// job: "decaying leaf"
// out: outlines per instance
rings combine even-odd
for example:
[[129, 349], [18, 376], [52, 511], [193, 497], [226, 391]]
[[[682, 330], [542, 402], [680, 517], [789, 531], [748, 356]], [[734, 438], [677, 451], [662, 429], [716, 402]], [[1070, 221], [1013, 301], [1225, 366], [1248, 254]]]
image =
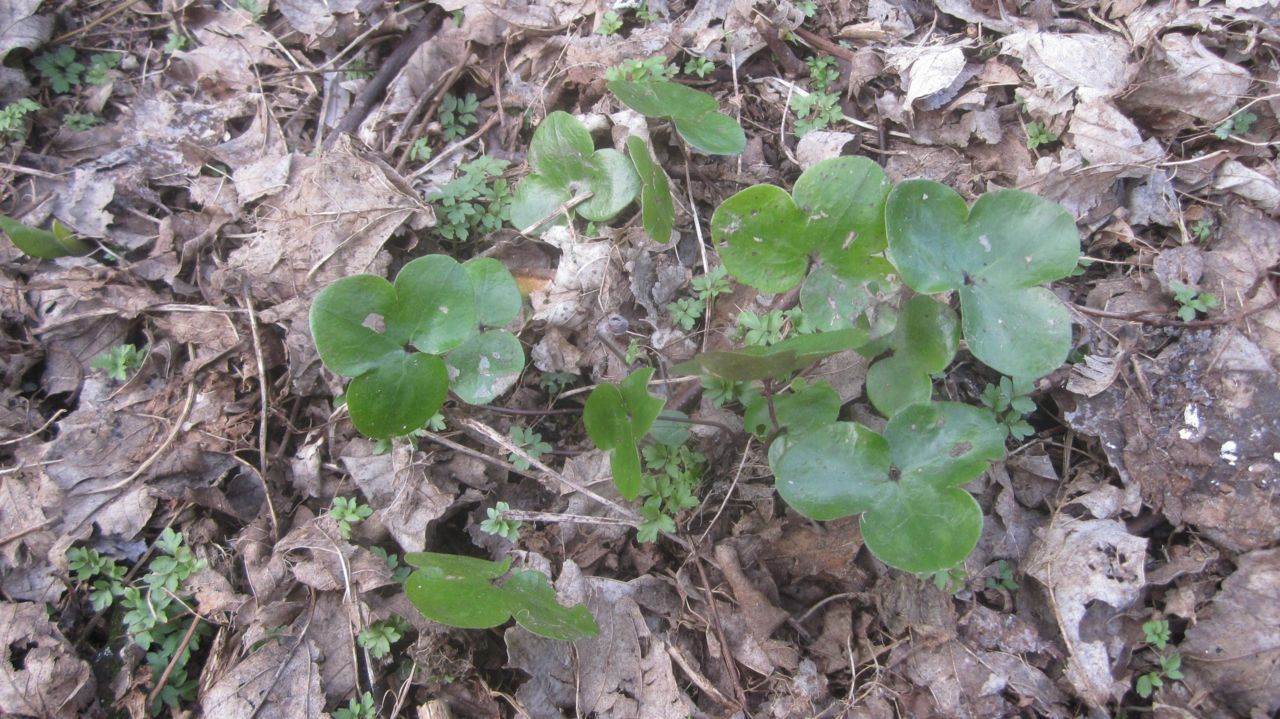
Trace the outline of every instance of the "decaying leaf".
[[96, 684], [88, 663], [78, 658], [74, 649], [51, 622], [43, 603], [2, 603], [0, 607], [0, 669], [0, 713], [10, 716], [22, 716], [68, 718], [78, 717], [93, 699]]
[[372, 454], [373, 442], [357, 439], [346, 447], [341, 460], [371, 507], [378, 511], [380, 520], [405, 552], [419, 552], [425, 550], [426, 528], [430, 522], [442, 516], [454, 502], [457, 486], [441, 486], [439, 477], [430, 470], [432, 466], [423, 453], [415, 451], [408, 443], [395, 442], [390, 452], [380, 455]]

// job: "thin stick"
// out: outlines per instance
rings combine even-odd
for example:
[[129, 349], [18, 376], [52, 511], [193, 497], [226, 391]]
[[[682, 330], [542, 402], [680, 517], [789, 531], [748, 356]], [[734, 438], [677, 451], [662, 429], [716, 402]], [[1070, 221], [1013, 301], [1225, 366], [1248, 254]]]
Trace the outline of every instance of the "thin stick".
[[507, 510], [501, 513], [504, 519], [535, 522], [602, 525], [615, 526], [634, 526], [631, 522], [622, 519], [584, 515], [517, 510]]
[[147, 703], [148, 707], [154, 702], [160, 692], [166, 684], [168, 679], [183, 653], [189, 644], [201, 619], [198, 614], [194, 616], [187, 630], [155, 685], [147, 697]]
[[753, 438], [749, 434], [737, 471], [729, 488], [726, 492], [725, 497], [705, 530], [698, 540], [699, 546], [706, 541], [707, 537], [729, 502], [744, 470]]
[[65, 409], [60, 409], [43, 424], [37, 429], [29, 433], [19, 437], [8, 440], [0, 441], [0, 446], [19, 443], [27, 439], [34, 437], [47, 429], [52, 424], [67, 413]]
[[556, 218], [560, 214], [566, 213], [571, 209], [591, 198], [595, 194], [591, 191], [586, 191], [583, 194], [576, 196], [565, 202], [550, 213], [527, 227], [519, 231], [521, 235], [530, 236], [533, 231]]
[[253, 347], [259, 376], [260, 412], [259, 443], [259, 473], [264, 485], [264, 494], [269, 509], [273, 530], [273, 537], [278, 538], [275, 512], [266, 482], [268, 474], [268, 455], [267, 446], [268, 424], [268, 393], [264, 359], [259, 338], [257, 319], [247, 287], [245, 293], [245, 301], [249, 316]]
[[736, 704], [723, 695], [710, 681], [693, 667], [678, 646], [673, 644], [667, 646], [667, 653], [693, 683], [706, 695], [714, 701], [728, 708], [738, 708]]
[[604, 497], [568, 478], [531, 455], [492, 428], [476, 420], [464, 419], [461, 425], [482, 435], [505, 450], [523, 459], [556, 481], [614, 510], [617, 514], [630, 520], [633, 526], [638, 526], [640, 519], [634, 512], [612, 500]]

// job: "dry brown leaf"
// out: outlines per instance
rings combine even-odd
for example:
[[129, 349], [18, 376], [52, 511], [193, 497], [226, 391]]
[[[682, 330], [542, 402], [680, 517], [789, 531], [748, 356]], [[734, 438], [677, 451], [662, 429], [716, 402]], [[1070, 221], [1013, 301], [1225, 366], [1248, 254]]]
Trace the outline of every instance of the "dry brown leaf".
[[306, 35], [325, 36], [333, 33], [337, 20], [336, 15], [356, 11], [361, 5], [360, 0], [275, 0], [274, 5], [296, 30]]
[[204, 716], [225, 719], [320, 719], [324, 714], [325, 699], [320, 686], [320, 673], [315, 663], [320, 659], [315, 643], [305, 635], [301, 636], [283, 636], [264, 645], [246, 656], [242, 662], [231, 668], [206, 690], [199, 702]]
[[315, 518], [294, 529], [275, 546], [274, 553], [279, 558], [289, 558], [287, 562], [297, 580], [319, 591], [354, 591], [363, 593], [394, 583], [390, 570], [383, 561], [364, 548], [355, 546], [342, 538], [337, 524], [331, 515], [325, 514]]
[[1162, 133], [1171, 134], [1200, 124], [1221, 122], [1233, 109], [1239, 99], [1248, 92], [1252, 79], [1248, 71], [1219, 57], [1206, 48], [1199, 36], [1170, 33], [1162, 37], [1135, 78], [1133, 87], [1118, 100], [1126, 113], [1146, 126]]
[[1044, 32], [1020, 32], [1001, 38], [1002, 51], [1021, 60], [1024, 68], [1031, 76], [1037, 89], [1053, 101], [1064, 99], [1078, 89], [1085, 88], [1095, 91], [1095, 96], [1107, 97], [1125, 89], [1136, 71], [1128, 61], [1130, 48], [1122, 38], [1113, 34], [1064, 34]]
[[22, 716], [60, 718], [80, 717], [94, 697], [96, 685], [89, 664], [78, 657], [74, 649], [51, 622], [44, 604], [7, 602], [0, 606], [0, 714], [17, 717]]
[[1111, 642], [1081, 635], [1086, 612], [1105, 612], [1104, 620], [1124, 610], [1137, 600], [1145, 585], [1144, 568], [1148, 540], [1129, 534], [1123, 522], [1111, 520], [1079, 520], [1059, 513], [1030, 552], [1023, 566], [1028, 575], [1038, 580], [1047, 589], [1070, 657], [1064, 674], [1080, 697], [1093, 707], [1103, 707], [1124, 695], [1129, 686], [1112, 675], [1111, 666], [1120, 648]]
[[[1229, 711], [1241, 716], [1274, 716], [1280, 709], [1280, 698], [1275, 680], [1280, 661], [1280, 556], [1280, 549], [1252, 552], [1239, 557], [1236, 571], [1223, 582], [1222, 588], [1208, 607], [1199, 613], [1199, 621], [1189, 627], [1179, 648], [1184, 660], [1185, 681], [1196, 693], [1211, 697], [1217, 711]], [[1217, 712], [1206, 708], [1206, 715]]]
[[1008, 716], [1018, 714], [1023, 705], [1005, 698], [1006, 692], [1021, 698], [1029, 705], [1035, 707], [1037, 716], [1064, 717], [1074, 716], [1067, 710], [1067, 699], [1042, 672], [1014, 655], [1003, 652], [975, 651], [956, 641], [950, 641], [938, 647], [921, 645], [918, 640], [894, 650], [889, 661], [906, 653], [906, 674], [917, 686], [927, 689], [937, 712], [936, 716], [963, 718], [978, 716]]
[[916, 100], [928, 100], [930, 106], [926, 109], [935, 109], [955, 97], [965, 79], [964, 75], [967, 65], [963, 49], [972, 43], [965, 42], [950, 45], [932, 46], [903, 46], [886, 50], [888, 65], [896, 70], [906, 92], [903, 103], [909, 115]]
[[1113, 177], [1138, 177], [1150, 174], [1149, 166], [1163, 158], [1164, 152], [1160, 143], [1153, 139], [1143, 140], [1136, 126], [1109, 101], [1101, 98], [1084, 99], [1077, 105], [1068, 129], [1069, 136], [1074, 147], [1091, 167], [1106, 171]]
[[1272, 170], [1270, 175], [1254, 170], [1235, 160], [1229, 160], [1220, 167], [1214, 182], [1214, 189], [1230, 191], [1248, 200], [1256, 206], [1274, 216], [1280, 216], [1280, 185], [1275, 176], [1274, 168], [1269, 168], [1264, 164], [1262, 168]]
[[358, 438], [346, 446], [340, 459], [372, 508], [377, 510], [379, 519], [405, 552], [419, 552], [425, 549], [426, 529], [430, 522], [442, 516], [452, 504], [458, 492], [456, 484], [441, 479], [431, 468], [425, 454], [402, 442], [394, 442], [390, 452], [379, 455], [373, 453], [373, 442]]
[[213, 97], [225, 97], [233, 93], [254, 92], [260, 88], [260, 77], [266, 73], [256, 66], [279, 69], [289, 66], [277, 53], [278, 42], [258, 24], [250, 13], [237, 9], [227, 9], [217, 15], [209, 22], [194, 30], [197, 45], [192, 49], [174, 53], [174, 58], [189, 65], [198, 85]]

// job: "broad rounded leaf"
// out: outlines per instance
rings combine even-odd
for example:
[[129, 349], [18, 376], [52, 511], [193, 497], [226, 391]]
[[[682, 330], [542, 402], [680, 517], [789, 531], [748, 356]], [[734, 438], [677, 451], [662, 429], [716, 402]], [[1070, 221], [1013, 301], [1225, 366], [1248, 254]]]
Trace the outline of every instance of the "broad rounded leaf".
[[661, 412], [666, 400], [662, 398], [650, 395], [647, 388], [653, 373], [651, 367], [631, 372], [620, 384], [621, 394], [636, 438], [642, 437], [647, 433]]
[[524, 357], [522, 345], [515, 336], [504, 330], [491, 330], [475, 336], [444, 356], [453, 391], [466, 403], [476, 405], [487, 404], [511, 388], [524, 368]]
[[932, 383], [929, 373], [908, 356], [895, 355], [878, 360], [868, 368], [865, 384], [868, 398], [877, 411], [887, 417], [891, 417], [905, 407], [930, 400], [932, 392]]
[[572, 641], [593, 637], [599, 633], [599, 628], [589, 610], [582, 603], [568, 608], [557, 602], [556, 592], [545, 575], [536, 571], [515, 569], [501, 588], [507, 606], [516, 622], [534, 634], [562, 641]]
[[711, 223], [711, 235], [718, 248], [726, 269], [738, 279], [764, 292], [776, 293], [786, 291], [800, 283], [807, 274], [811, 245], [804, 231], [806, 217], [785, 190], [771, 185], [757, 185], [739, 192], [726, 200], [715, 210]]
[[442, 406], [448, 392], [448, 374], [443, 361], [438, 357], [419, 353], [407, 354], [401, 351], [398, 356], [387, 357], [373, 369], [353, 379], [347, 389], [347, 406], [355, 428], [367, 436], [380, 439], [404, 435], [423, 426]]
[[964, 199], [948, 186], [928, 180], [910, 180], [899, 184], [890, 192], [886, 205], [885, 220], [890, 254], [905, 283], [917, 292], [931, 294], [959, 288], [964, 282], [966, 268], [975, 266], [980, 259], [972, 252], [974, 248], [961, 242], [968, 210]]
[[582, 188], [591, 191], [594, 195], [576, 208], [577, 213], [589, 221], [603, 222], [613, 218], [635, 199], [640, 190], [640, 179], [631, 163], [624, 155], [613, 149], [603, 149], [596, 152], [590, 157]]
[[404, 354], [403, 346], [409, 335], [392, 336], [373, 328], [380, 323], [385, 325], [396, 304], [395, 288], [383, 278], [371, 275], [353, 275], [336, 281], [317, 293], [309, 313], [309, 326], [320, 358], [331, 371], [346, 377], [354, 377], [371, 370], [388, 357]]
[[900, 311], [892, 343], [896, 354], [907, 356], [926, 373], [942, 372], [951, 362], [958, 349], [960, 327], [955, 314], [948, 306], [924, 296], [917, 296], [910, 299]]
[[980, 283], [961, 288], [962, 324], [970, 352], [986, 365], [1008, 376], [1030, 378], [1042, 377], [1060, 367], [1070, 353], [1072, 332], [1070, 315], [1058, 297], [1046, 288], [1003, 289]]
[[871, 307], [874, 298], [865, 281], [854, 280], [838, 276], [829, 265], [823, 264], [807, 276], [801, 289], [800, 302], [805, 317], [816, 326], [819, 331], [829, 331], [854, 328], [858, 319]]
[[989, 411], [962, 403], [941, 402], [914, 405], [903, 410], [893, 417], [885, 428], [884, 435], [892, 450], [893, 463], [901, 473], [900, 482], [906, 484], [921, 484], [936, 487], [955, 487], [973, 480], [989, 467], [990, 463], [1004, 457], [1004, 434], [995, 423]]
[[477, 257], [468, 261], [463, 265], [471, 279], [475, 295], [477, 319], [480, 325], [488, 327], [503, 327], [514, 321], [519, 315], [521, 304], [521, 296], [515, 280], [511, 273], [503, 263], [493, 258]]
[[965, 268], [971, 277], [984, 279], [994, 287], [1028, 287], [1068, 276], [1077, 266], [1080, 255], [1079, 235], [1073, 217], [1057, 204], [1035, 195], [1017, 190], [999, 190], [982, 195], [973, 205], [966, 225], [964, 243], [981, 248], [980, 263]]
[[660, 414], [648, 431], [647, 436], [654, 441], [660, 444], [674, 447], [684, 444], [690, 436], [690, 424], [686, 413], [676, 410], [667, 410]]
[[675, 216], [675, 210], [670, 190], [669, 180], [664, 170], [654, 161], [644, 140], [635, 136], [629, 136], [626, 141], [628, 153], [641, 182], [641, 190], [640, 194], [642, 222], [646, 232], [653, 240], [661, 244], [669, 242], [673, 228]]
[[582, 123], [568, 113], [557, 111], [548, 114], [537, 127], [530, 143], [528, 160], [535, 173], [542, 176], [553, 185], [567, 187], [570, 182], [583, 178], [587, 172], [589, 159], [594, 152], [594, 145], [590, 133]]
[[863, 157], [835, 157], [818, 163], [806, 171], [797, 179], [792, 192], [796, 205], [809, 216], [809, 227], [822, 257], [839, 273], [848, 276], [866, 276], [868, 255], [882, 251], [886, 245], [884, 222], [885, 204], [892, 185], [885, 173], [875, 162]]
[[427, 618], [454, 627], [469, 629], [482, 629], [494, 627], [504, 623], [512, 616], [503, 597], [483, 575], [445, 571], [441, 569], [430, 568], [412, 572], [405, 583], [406, 594], [415, 607]]
[[975, 499], [961, 488], [937, 488], [897, 481], [875, 509], [864, 514], [859, 522], [863, 539], [868, 549], [882, 562], [909, 572], [933, 572], [954, 566], [964, 560], [976, 546], [983, 524], [982, 512]]
[[817, 520], [831, 520], [867, 511], [878, 504], [889, 489], [889, 446], [880, 435], [856, 423], [838, 422], [789, 437], [784, 450], [776, 459], [770, 458], [778, 492], [788, 505], [805, 516]]
[[608, 89], [624, 104], [633, 110], [648, 117], [681, 117], [698, 115], [718, 110], [718, 102], [711, 95], [674, 82], [663, 80], [629, 81], [617, 80], [607, 83]]
[[523, 179], [514, 191], [509, 211], [509, 218], [512, 225], [519, 231], [536, 236], [550, 226], [565, 224], [565, 213], [556, 211], [572, 198], [568, 185], [557, 184], [540, 175], [532, 174]]
[[736, 155], [742, 153], [746, 145], [746, 137], [741, 125], [733, 118], [720, 112], [710, 111], [698, 115], [674, 117], [673, 121], [679, 135], [693, 148], [709, 155]]
[[394, 337], [405, 336], [419, 351], [431, 354], [440, 354], [460, 345], [478, 332], [475, 294], [469, 274], [456, 260], [444, 255], [427, 255], [407, 263], [398, 274], [394, 284], [398, 303], [386, 320], [388, 334]]
[[[841, 406], [840, 395], [827, 382], [806, 383], [798, 378], [792, 391], [774, 397], [774, 409], [780, 425], [792, 434], [800, 433], [811, 428], [824, 426], [837, 421]], [[767, 436], [772, 426], [767, 403], [763, 396], [758, 395], [747, 403], [743, 416], [745, 429], [760, 436]]]

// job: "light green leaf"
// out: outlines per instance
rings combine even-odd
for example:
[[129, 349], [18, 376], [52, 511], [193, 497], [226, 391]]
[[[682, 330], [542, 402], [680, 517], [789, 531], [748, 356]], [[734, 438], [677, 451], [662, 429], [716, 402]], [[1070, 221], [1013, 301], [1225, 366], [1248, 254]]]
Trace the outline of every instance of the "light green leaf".
[[478, 331], [475, 293], [469, 274], [456, 260], [444, 255], [428, 255], [409, 262], [399, 272], [394, 283], [398, 303], [386, 318], [387, 332], [392, 337], [406, 336], [419, 351], [434, 354], [446, 352], [462, 344]]
[[309, 317], [311, 333], [321, 359], [330, 370], [342, 376], [354, 377], [375, 368], [389, 356], [404, 354], [403, 346], [408, 340], [407, 333], [396, 336], [375, 330], [369, 325], [384, 324], [397, 302], [395, 288], [383, 278], [371, 275], [353, 275], [336, 281], [319, 292], [313, 302]]
[[678, 83], [662, 80], [633, 81], [617, 80], [607, 83], [608, 88], [623, 104], [645, 116], [657, 118], [694, 116], [716, 111], [719, 103], [711, 95], [693, 89]]
[[640, 178], [629, 160], [616, 150], [608, 148], [594, 152], [588, 163], [589, 168], [584, 179], [584, 188], [592, 192], [593, 196], [577, 207], [578, 214], [589, 221], [603, 222], [613, 218], [635, 199], [641, 188]]
[[519, 316], [521, 301], [519, 289], [512, 274], [503, 263], [493, 258], [476, 257], [463, 264], [471, 280], [474, 290], [477, 318], [480, 325], [487, 327], [503, 327], [511, 323]]
[[800, 295], [800, 303], [805, 316], [820, 331], [829, 331], [853, 328], [864, 312], [871, 308], [874, 298], [866, 282], [838, 276], [829, 265], [823, 264], [814, 270], [805, 278]]
[[611, 464], [615, 483], [624, 499], [633, 500], [639, 495], [641, 471], [638, 442], [651, 428], [665, 404], [664, 399], [648, 395], [647, 384], [653, 373], [653, 368], [644, 368], [631, 373], [619, 385], [605, 384], [597, 386], [588, 397], [584, 407], [583, 420], [590, 438], [599, 449], [612, 451]]
[[884, 223], [885, 203], [892, 185], [882, 169], [871, 160], [861, 157], [836, 157], [818, 163], [800, 175], [793, 188], [794, 203], [809, 217], [808, 224], [815, 247], [838, 274], [851, 277], [868, 277], [868, 267], [878, 267], [870, 263], [868, 255], [882, 251], [886, 246]]
[[452, 384], [453, 391], [465, 402], [476, 405], [488, 404], [510, 388], [518, 378], [524, 367], [523, 347], [515, 336], [504, 330], [491, 330], [475, 336], [445, 356], [445, 361]]
[[375, 369], [360, 375], [351, 381], [346, 392], [347, 406], [356, 429], [367, 436], [378, 439], [404, 435], [423, 426], [441, 407], [447, 395], [448, 375], [443, 361], [437, 357], [420, 353], [408, 354], [400, 352], [398, 356], [393, 355], [383, 359]]
[[885, 428], [884, 435], [892, 450], [893, 463], [900, 469], [902, 482], [925, 484], [936, 487], [960, 486], [976, 478], [993, 462], [1004, 457], [1004, 435], [987, 410], [953, 401], [910, 406], [893, 417]]
[[1047, 288], [1004, 289], [981, 282], [960, 290], [964, 333], [970, 352], [987, 366], [1011, 377], [1036, 378], [1051, 373], [1064, 363], [1070, 351], [1072, 334], [1070, 315], [1059, 299]]
[[746, 137], [742, 127], [734, 118], [719, 112], [711, 111], [697, 115], [673, 117], [673, 121], [679, 135], [693, 148], [709, 155], [736, 155], [742, 153], [746, 145]]
[[756, 185], [740, 191], [723, 202], [714, 212], [711, 223], [711, 236], [728, 271], [742, 281], [764, 292], [774, 293], [783, 292], [799, 284], [807, 274], [810, 251], [813, 245], [805, 229], [807, 218], [784, 189], [770, 185]]
[[589, 160], [595, 149], [590, 133], [582, 123], [568, 113], [557, 111], [549, 114], [544, 118], [535, 131], [529, 147], [528, 160], [535, 173], [541, 176], [553, 185], [566, 187], [572, 182], [584, 178], [589, 170]]
[[630, 135], [626, 141], [629, 156], [641, 181], [641, 190], [640, 194], [642, 222], [646, 232], [654, 241], [663, 244], [669, 242], [673, 229], [675, 214], [668, 177], [662, 167], [653, 161], [648, 147], [642, 138]]
[[80, 240], [54, 219], [53, 231], [31, 228], [4, 215], [0, 215], [0, 227], [18, 249], [28, 256], [40, 259], [55, 259], [60, 257], [87, 255], [93, 251], [94, 245]]
[[534, 174], [525, 178], [515, 190], [509, 210], [509, 216], [512, 226], [522, 233], [526, 231], [535, 236], [551, 226], [565, 224], [565, 212], [553, 214], [573, 197], [567, 185], [558, 185], [544, 177]]
[[904, 407], [929, 400], [932, 394], [932, 381], [929, 373], [910, 357], [896, 355], [878, 360], [869, 367], [866, 378], [866, 392], [869, 400], [879, 413], [887, 417], [891, 417]]
[[[838, 393], [826, 382], [808, 383], [801, 379], [797, 379], [791, 391], [774, 397], [774, 408], [780, 425], [791, 433], [802, 432], [807, 429], [832, 424], [838, 419], [841, 403]], [[744, 426], [746, 430], [760, 436], [767, 436], [772, 425], [767, 403], [763, 396], [757, 395], [747, 403], [744, 413]]]
[[778, 492], [787, 504], [805, 516], [817, 520], [831, 520], [867, 511], [878, 504], [889, 489], [889, 446], [880, 435], [856, 423], [838, 422], [789, 437], [784, 450], [776, 460], [770, 458]]
[[972, 552], [981, 533], [984, 518], [975, 499], [961, 488], [938, 489], [924, 485], [895, 482], [874, 511], [865, 513], [859, 523], [866, 547], [881, 561], [908, 572], [934, 572], [959, 564]]

